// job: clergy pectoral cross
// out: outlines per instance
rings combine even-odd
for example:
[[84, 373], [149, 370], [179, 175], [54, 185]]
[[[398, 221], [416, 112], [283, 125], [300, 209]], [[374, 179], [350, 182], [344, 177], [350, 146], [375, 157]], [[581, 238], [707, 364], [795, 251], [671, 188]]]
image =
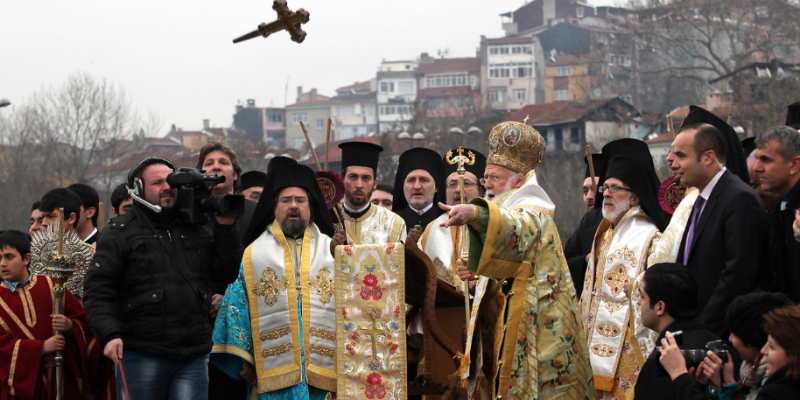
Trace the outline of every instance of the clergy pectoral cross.
[[234, 44], [260, 36], [267, 37], [273, 33], [283, 30], [289, 31], [292, 41], [299, 43], [304, 41], [306, 34], [301, 28], [301, 25], [308, 22], [310, 17], [310, 13], [302, 8], [293, 13], [288, 7], [286, 0], [274, 0], [272, 8], [278, 13], [278, 19], [270, 23], [263, 23], [259, 24], [258, 29], [233, 40]]
[[371, 328], [368, 326], [359, 326], [357, 329], [357, 334], [368, 334], [371, 336], [372, 352], [372, 358], [369, 362], [369, 365], [376, 368], [380, 365], [380, 361], [377, 358], [377, 334], [389, 335], [389, 330], [384, 327], [380, 328], [376, 321], [376, 316], [380, 315], [373, 307], [368, 314], [371, 318]]

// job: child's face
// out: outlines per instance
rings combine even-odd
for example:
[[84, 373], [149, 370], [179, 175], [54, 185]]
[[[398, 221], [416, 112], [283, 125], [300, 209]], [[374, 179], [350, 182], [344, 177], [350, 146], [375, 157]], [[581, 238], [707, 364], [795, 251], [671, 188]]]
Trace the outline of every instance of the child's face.
[[14, 248], [5, 244], [0, 251], [0, 279], [11, 282], [24, 282], [28, 276], [27, 267], [30, 261], [31, 255], [27, 253], [23, 258], [15, 248]]

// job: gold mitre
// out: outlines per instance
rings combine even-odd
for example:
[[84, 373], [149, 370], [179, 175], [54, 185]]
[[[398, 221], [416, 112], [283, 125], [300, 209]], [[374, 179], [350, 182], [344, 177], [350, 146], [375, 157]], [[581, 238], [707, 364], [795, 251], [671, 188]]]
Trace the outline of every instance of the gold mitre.
[[533, 128], [523, 123], [512, 121], [506, 121], [497, 125], [491, 130], [488, 140], [489, 155], [487, 159], [487, 165], [497, 165], [519, 173], [526, 174], [542, 162], [546, 146], [544, 138]]

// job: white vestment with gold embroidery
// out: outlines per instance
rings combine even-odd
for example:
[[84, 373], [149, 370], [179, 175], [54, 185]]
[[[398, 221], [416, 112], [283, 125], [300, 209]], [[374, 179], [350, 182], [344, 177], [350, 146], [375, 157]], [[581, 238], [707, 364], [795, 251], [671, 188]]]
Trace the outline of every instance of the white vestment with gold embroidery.
[[[460, 288], [462, 281], [458, 278], [456, 260], [453, 256], [454, 252], [453, 238], [458, 227], [440, 227], [441, 224], [448, 220], [448, 213], [443, 213], [428, 225], [420, 238], [420, 247], [431, 259], [436, 270], [437, 277], [442, 280]], [[467, 240], [466, 237], [461, 240]]]
[[368, 211], [362, 216], [358, 218], [352, 218], [345, 212], [343, 217], [348, 240], [348, 244], [360, 245], [377, 244], [404, 242], [406, 238], [407, 229], [404, 221], [400, 216], [382, 207], [374, 205], [370, 205]]
[[[313, 223], [305, 230], [299, 263], [286, 240], [276, 221], [246, 249], [243, 262], [248, 295], [258, 387], [261, 393], [285, 388], [302, 382], [301, 363], [300, 322], [302, 318], [303, 350], [306, 362], [308, 385], [329, 391], [336, 392], [335, 355], [336, 344], [335, 335], [334, 259], [330, 251], [331, 238], [321, 233]], [[298, 295], [302, 302], [302, 315], [298, 315]], [[295, 271], [294, 265], [300, 265], [300, 271]]]
[[[639, 206], [633, 206], [623, 217], [619, 224], [612, 231], [609, 221], [604, 219], [598, 228], [590, 256], [584, 283], [584, 288], [580, 301], [581, 317], [589, 345], [591, 366], [593, 371], [596, 391], [607, 392], [604, 398], [632, 398], [634, 385], [647, 353], [641, 354], [639, 345], [631, 346], [632, 337], [649, 338], [652, 331], [642, 326], [632, 325], [631, 315], [638, 314], [637, 305], [632, 303], [624, 291], [625, 283], [635, 280], [646, 268], [648, 257], [661, 236], [658, 228]], [[604, 237], [599, 259], [595, 260], [597, 237]]]

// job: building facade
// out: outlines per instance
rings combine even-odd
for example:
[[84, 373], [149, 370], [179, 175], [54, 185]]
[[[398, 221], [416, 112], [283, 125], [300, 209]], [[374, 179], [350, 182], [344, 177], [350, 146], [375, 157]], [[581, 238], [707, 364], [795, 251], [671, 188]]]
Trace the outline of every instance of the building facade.
[[352, 85], [341, 87], [336, 90], [336, 96], [330, 100], [332, 118], [334, 118], [334, 132], [332, 140], [340, 141], [368, 135], [378, 131], [377, 104], [377, 78], [362, 82], [357, 82]]
[[408, 128], [409, 122], [413, 117], [417, 93], [417, 87], [416, 70], [419, 64], [419, 60], [412, 61], [383, 61], [379, 67], [376, 79], [379, 133], [394, 132], [402, 131]]
[[419, 107], [418, 112], [425, 118], [461, 117], [465, 115], [474, 114], [477, 109], [481, 107], [480, 78], [480, 59], [476, 57], [468, 58], [449, 58], [435, 59], [422, 52], [417, 70], [417, 80], [418, 90], [417, 99]]
[[301, 121], [307, 128], [309, 137], [314, 145], [325, 142], [327, 129], [327, 120], [331, 115], [330, 97], [317, 94], [317, 89], [312, 89], [308, 92], [302, 92], [302, 87], [297, 88], [298, 95], [295, 103], [285, 107], [286, 129], [286, 147], [299, 149], [307, 143], [300, 124]]

